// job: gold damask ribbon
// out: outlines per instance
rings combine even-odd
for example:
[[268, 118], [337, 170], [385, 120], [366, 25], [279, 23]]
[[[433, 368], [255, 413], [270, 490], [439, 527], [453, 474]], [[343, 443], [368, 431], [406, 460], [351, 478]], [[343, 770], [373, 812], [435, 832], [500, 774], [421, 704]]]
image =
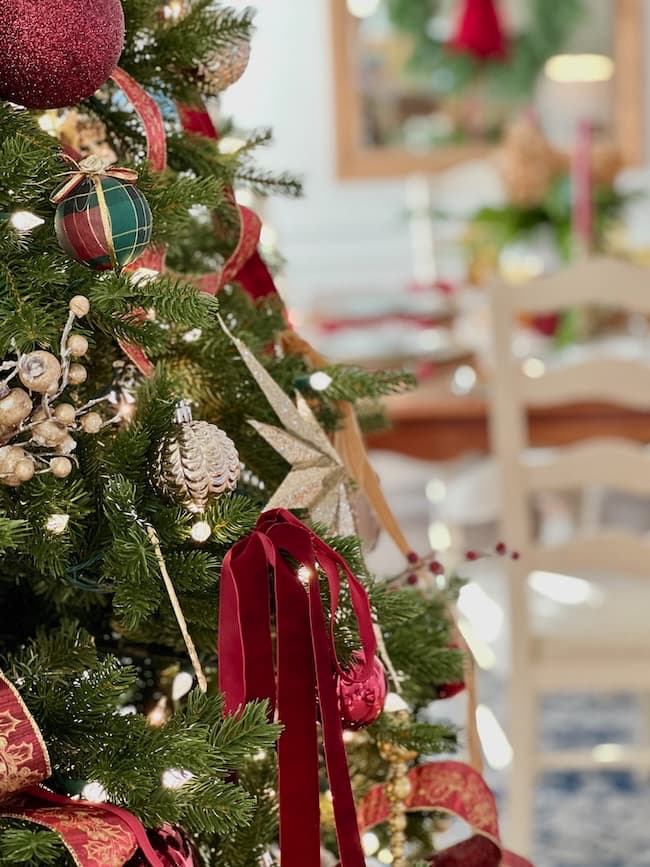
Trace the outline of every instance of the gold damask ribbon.
[[46, 827], [58, 834], [78, 867], [123, 867], [140, 848], [150, 867], [164, 867], [154, 851], [140, 822], [127, 811], [109, 804], [96, 804], [72, 800], [38, 785], [51, 776], [52, 770], [47, 748], [39, 728], [14, 685], [0, 671], [0, 817], [19, 819]]

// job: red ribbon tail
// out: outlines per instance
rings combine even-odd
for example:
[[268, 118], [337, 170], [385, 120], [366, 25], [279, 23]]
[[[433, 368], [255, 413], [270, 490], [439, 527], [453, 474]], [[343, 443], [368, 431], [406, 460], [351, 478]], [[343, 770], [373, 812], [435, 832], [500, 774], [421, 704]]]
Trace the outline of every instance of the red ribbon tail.
[[337, 696], [330, 655], [329, 640], [326, 630], [318, 580], [315, 576], [309, 587], [309, 596], [312, 644], [315, 662], [325, 758], [332, 799], [341, 867], [364, 867], [365, 861], [361, 845], [354, 801], [343, 739]]
[[284, 728], [279, 740], [280, 851], [283, 867], [320, 867], [320, 827], [319, 762], [316, 703], [316, 679], [311, 648], [310, 626], [307, 594], [294, 572], [281, 556], [276, 559], [275, 582], [276, 593], [278, 714]]

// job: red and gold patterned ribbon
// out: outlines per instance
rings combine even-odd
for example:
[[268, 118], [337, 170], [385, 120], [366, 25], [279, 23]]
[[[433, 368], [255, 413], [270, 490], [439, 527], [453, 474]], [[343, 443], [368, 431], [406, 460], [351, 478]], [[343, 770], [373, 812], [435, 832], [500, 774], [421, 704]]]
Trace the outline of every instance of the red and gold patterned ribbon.
[[25, 820], [49, 828], [58, 834], [78, 867], [123, 867], [139, 848], [151, 867], [163, 867], [161, 860], [153, 850], [141, 823], [127, 811], [109, 804], [97, 804], [73, 800], [54, 793], [38, 785], [51, 775], [51, 767], [47, 749], [39, 729], [13, 684], [0, 672], [0, 816]]
[[[230, 199], [238, 211], [240, 226], [240, 233], [237, 246], [221, 271], [201, 276], [192, 281], [204, 291], [214, 295], [228, 282], [238, 282], [253, 299], [278, 293], [273, 280], [257, 249], [260, 237], [261, 221], [251, 210], [237, 204], [231, 190]], [[198, 135], [215, 140], [219, 140], [219, 135], [202, 101], [198, 100], [193, 106], [179, 104], [178, 108], [183, 128], [188, 135]]]
[[[263, 513], [254, 532], [234, 546], [225, 557], [221, 576], [219, 622], [219, 675], [228, 713], [236, 713], [247, 701], [267, 699], [284, 727], [278, 743], [279, 763], [280, 844], [283, 867], [320, 867], [319, 747], [317, 722], [320, 715], [323, 743], [342, 867], [363, 867], [364, 863], [343, 740], [336, 690], [336, 672], [342, 672], [334, 646], [334, 626], [344, 577], [358, 624], [364, 662], [356, 675], [358, 680], [367, 679], [375, 661], [376, 642], [366, 590], [350, 570], [345, 560], [289, 512], [279, 509]], [[331, 612], [328, 630], [321, 601], [319, 571], [325, 575], [330, 590]], [[272, 601], [268, 574], [272, 569], [275, 593]], [[275, 654], [270, 612], [275, 612]]]
[[[466, 764], [454, 761], [443, 761], [420, 765], [410, 770], [411, 792], [405, 802], [407, 811], [427, 811], [444, 812], [460, 818], [470, 826], [474, 833], [474, 837], [453, 846], [433, 858], [431, 864], [438, 865], [457, 863], [453, 855], [463, 853], [462, 863], [468, 867], [532, 867], [529, 861], [503, 849], [501, 845], [496, 804], [493, 794], [481, 776]], [[370, 790], [358, 808], [357, 815], [360, 830], [365, 831], [389, 819], [391, 806], [383, 785], [377, 785]]]

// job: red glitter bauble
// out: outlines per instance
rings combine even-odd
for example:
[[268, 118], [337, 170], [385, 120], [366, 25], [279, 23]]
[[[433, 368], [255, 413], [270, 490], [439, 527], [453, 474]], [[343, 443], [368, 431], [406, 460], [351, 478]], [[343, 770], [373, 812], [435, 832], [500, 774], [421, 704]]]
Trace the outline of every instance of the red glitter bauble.
[[[375, 657], [370, 675], [366, 680], [359, 682], [339, 677], [337, 687], [341, 719], [344, 726], [349, 729], [358, 729], [371, 724], [377, 720], [382, 711], [387, 691], [387, 683], [385, 671], [380, 661]], [[363, 659], [360, 654], [356, 654], [357, 660], [353, 665], [350, 673], [352, 677], [357, 677], [362, 667]]]
[[120, 0], [103, 0], [99, 4], [82, 0], [2, 0], [0, 20], [0, 97], [32, 109], [58, 108], [75, 104], [93, 94], [107, 79], [118, 63], [124, 40], [124, 15]]
[[475, 835], [433, 856], [429, 863], [433, 867], [497, 867], [501, 862], [501, 853], [496, 844], [484, 837]]
[[457, 682], [452, 682], [445, 684], [435, 686], [436, 692], [436, 697], [439, 699], [448, 699], [461, 692], [465, 689], [465, 684], [462, 680]]
[[[164, 867], [203, 867], [203, 863], [193, 843], [185, 831], [178, 826], [165, 824], [159, 828], [147, 831], [147, 835], [152, 846]], [[127, 867], [148, 867], [149, 862], [139, 853], [128, 863]]]

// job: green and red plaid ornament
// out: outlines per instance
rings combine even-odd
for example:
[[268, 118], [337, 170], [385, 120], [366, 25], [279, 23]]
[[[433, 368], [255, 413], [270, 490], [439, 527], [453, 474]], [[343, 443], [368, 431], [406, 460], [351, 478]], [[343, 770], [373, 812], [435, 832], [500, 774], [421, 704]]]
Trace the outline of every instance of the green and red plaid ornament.
[[111, 168], [100, 158], [91, 156], [76, 165], [70, 177], [52, 195], [51, 200], [57, 207], [55, 217], [55, 230], [60, 245], [71, 257], [95, 270], [119, 270], [139, 258], [150, 242], [152, 231], [152, 214], [146, 199], [133, 183], [137, 180], [137, 173], [131, 169]]

